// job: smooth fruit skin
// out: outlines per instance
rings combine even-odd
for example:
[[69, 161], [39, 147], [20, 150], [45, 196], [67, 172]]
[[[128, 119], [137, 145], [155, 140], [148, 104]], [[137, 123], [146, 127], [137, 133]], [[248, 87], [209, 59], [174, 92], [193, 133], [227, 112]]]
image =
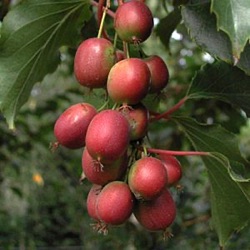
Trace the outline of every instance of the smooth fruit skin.
[[148, 67], [146, 63], [142, 60], [138, 58], [129, 58], [118, 62], [114, 65], [110, 71], [107, 82], [107, 90], [110, 97], [114, 102], [119, 103], [132, 105], [137, 104], [147, 95], [149, 87], [150, 81], [150, 72]]
[[102, 187], [99, 185], [93, 184], [90, 190], [89, 191], [86, 202], [87, 211], [90, 217], [95, 220], [98, 220], [98, 217], [96, 211], [96, 202], [99, 194], [100, 194]]
[[96, 109], [91, 105], [87, 103], [79, 103], [71, 106], [62, 113], [56, 121], [54, 128], [54, 134], [56, 138], [58, 143], [70, 149], [75, 149], [83, 147], [85, 144], [85, 140], [87, 129], [92, 119], [97, 113]]
[[160, 154], [159, 157], [167, 171], [168, 181], [168, 186], [172, 186], [178, 183], [182, 177], [182, 168], [180, 163], [177, 159], [176, 157], [169, 155]]
[[164, 89], [166, 87], [169, 80], [169, 73], [167, 65], [165, 63], [162, 58], [156, 55], [154, 55], [149, 57], [144, 59], [144, 60], [149, 68], [151, 75], [151, 79], [149, 92], [152, 93], [157, 93]]
[[83, 152], [82, 159], [82, 169], [85, 176], [89, 181], [95, 184], [103, 186], [109, 182], [117, 180], [121, 178], [125, 172], [127, 167], [127, 155], [125, 155], [120, 158], [112, 163], [108, 164], [102, 164], [96, 160], [92, 157], [91, 157], [86, 148], [85, 148]]
[[129, 171], [128, 178], [128, 183], [131, 190], [134, 194], [137, 199], [147, 200], [151, 200], [159, 196], [164, 189], [167, 183], [167, 173], [165, 168], [160, 160], [154, 157], [144, 157], [134, 162]]
[[80, 84], [89, 88], [100, 88], [105, 87], [108, 75], [111, 68], [114, 64], [116, 59], [115, 50], [111, 42], [106, 39], [102, 38], [89, 38], [81, 43], [76, 52], [74, 62], [74, 71], [76, 78]]
[[133, 106], [132, 106], [129, 108], [123, 110], [123, 112], [124, 116], [128, 119], [130, 126], [130, 140], [132, 141], [141, 139], [146, 135], [148, 128], [149, 117], [149, 113], [146, 107], [141, 103], [138, 104]]
[[101, 192], [98, 196], [96, 210], [97, 208], [97, 214], [99, 219], [107, 224], [114, 225], [119, 225], [124, 223], [129, 218], [132, 213], [134, 204], [134, 198], [128, 186], [125, 182], [117, 181], [108, 183], [106, 186], [104, 186]]
[[126, 57], [125, 58], [125, 53], [124, 52], [120, 50], [116, 50], [116, 62], [118, 62], [125, 59]]
[[135, 204], [133, 213], [140, 224], [146, 229], [150, 231], [163, 231], [167, 229], [173, 222], [176, 216], [176, 206], [171, 194], [167, 188], [161, 193], [161, 195], [154, 200], [141, 202], [139, 201]]
[[140, 1], [132, 0], [132, 1], [124, 3], [118, 7], [115, 15], [114, 22], [114, 27], [119, 37], [124, 41], [131, 43], [137, 43], [145, 41], [151, 34], [153, 26], [153, 18], [152, 14], [150, 10], [146, 4]]
[[104, 164], [107, 163], [111, 163], [116, 160], [123, 156], [127, 149], [130, 139], [130, 129], [129, 124], [127, 120], [119, 111], [113, 110], [103, 110], [94, 117], [91, 122], [88, 128], [86, 136], [86, 146], [89, 153], [93, 158], [99, 161]]

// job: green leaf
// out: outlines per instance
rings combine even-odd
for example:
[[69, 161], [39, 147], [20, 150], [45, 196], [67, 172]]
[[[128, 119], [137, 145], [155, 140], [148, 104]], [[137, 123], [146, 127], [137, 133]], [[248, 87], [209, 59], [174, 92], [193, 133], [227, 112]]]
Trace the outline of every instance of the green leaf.
[[247, 75], [250, 75], [250, 43], [248, 43], [245, 48], [243, 52], [242, 51], [240, 59], [236, 65], [238, 67], [244, 71]]
[[2, 32], [0, 42], [0, 108], [6, 118], [10, 128], [14, 128], [14, 119], [21, 107], [27, 100], [34, 84], [41, 81], [45, 75], [54, 71], [60, 61], [60, 55], [58, 49], [64, 45], [75, 46], [80, 37], [80, 28], [86, 20], [90, 18], [89, 4], [87, 0], [47, 0], [43, 1], [37, 0], [28, 0], [23, 2], [11, 10], [5, 18], [2, 27]]
[[228, 35], [222, 30], [218, 30], [217, 25], [216, 15], [213, 13], [211, 13], [211, 2], [208, 0], [194, 0], [189, 3], [182, 8], [182, 15], [184, 22], [185, 26], [188, 28], [190, 35], [201, 48], [203, 50], [209, 53], [216, 58], [218, 58], [230, 64], [234, 64], [245, 72], [250, 76], [250, 44], [247, 44], [239, 60], [234, 57], [232, 50], [232, 44]]
[[184, 131], [193, 144], [198, 145], [201, 151], [212, 152], [218, 152], [222, 154], [232, 160], [238, 162], [246, 162], [242, 157], [238, 147], [238, 141], [236, 136], [219, 125], [213, 125], [201, 124], [190, 118], [182, 117], [173, 118], [186, 130]]
[[226, 63], [220, 62], [216, 62], [213, 64], [208, 64], [203, 67], [196, 75], [193, 80], [188, 92], [188, 98], [192, 99], [203, 98], [214, 98], [230, 103], [235, 106], [240, 108], [245, 111], [248, 117], [250, 116], [250, 76], [248, 76], [241, 70]]
[[156, 27], [155, 31], [157, 36], [159, 37], [161, 41], [165, 46], [169, 51], [169, 44], [171, 36], [173, 32], [176, 28], [179, 23], [180, 23], [181, 19], [181, 13], [179, 8], [175, 8], [174, 10], [165, 17], [161, 19], [159, 23]]
[[[236, 136], [235, 136], [218, 125], [211, 125], [201, 124], [190, 118], [180, 117], [173, 117], [174, 121], [178, 124], [197, 151], [201, 151], [212, 152], [210, 157], [203, 157], [203, 160], [206, 166], [211, 186], [211, 198], [212, 216], [213, 224], [218, 235], [220, 243], [223, 247], [232, 233], [245, 227], [249, 223], [250, 217], [250, 200], [249, 165], [247, 161], [242, 157], [238, 148], [238, 144]], [[237, 169], [237, 174], [241, 174], [240, 183], [231, 177], [230, 171], [233, 171]]]
[[204, 158], [203, 160], [207, 168], [210, 182], [211, 186], [211, 204], [213, 225], [218, 235], [220, 244], [222, 246], [224, 246], [230, 236], [234, 231], [238, 231], [242, 229], [249, 223], [250, 211], [250, 201], [246, 198], [238, 184], [230, 178], [229, 178], [227, 170], [223, 164], [211, 158]]
[[232, 52], [234, 56], [239, 59], [240, 55], [244, 48], [250, 38], [250, 22], [249, 18], [250, 14], [250, 0], [236, 0], [238, 1], [230, 0], [212, 0], [211, 5], [211, 10], [216, 14], [217, 20], [217, 27], [227, 33], [232, 43]]
[[212, 156], [220, 163], [229, 170], [227, 171], [232, 179], [232, 180], [236, 181], [239, 187], [242, 191], [250, 203], [250, 172], [249, 163], [245, 163], [245, 165], [241, 163], [234, 161], [230, 160], [222, 154], [214, 152], [215, 153], [211, 153], [211, 157]]
[[229, 39], [227, 35], [223, 32], [217, 30], [216, 25], [216, 16], [210, 13], [210, 1], [202, 1], [202, 3], [199, 1], [194, 1], [190, 4], [185, 5], [182, 9], [182, 15], [185, 25], [188, 29], [191, 36], [199, 46], [201, 46], [203, 50], [208, 51], [212, 56], [218, 57], [224, 61], [228, 62], [232, 62], [233, 58], [231, 52], [231, 44]]

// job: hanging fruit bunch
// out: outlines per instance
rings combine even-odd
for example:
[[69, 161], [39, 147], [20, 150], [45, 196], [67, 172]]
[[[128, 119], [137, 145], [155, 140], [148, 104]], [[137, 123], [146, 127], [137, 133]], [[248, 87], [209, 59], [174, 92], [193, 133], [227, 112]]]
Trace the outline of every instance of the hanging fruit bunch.
[[[115, 12], [109, 10], [109, 2], [104, 6], [105, 1], [91, 2], [98, 7], [98, 16], [101, 17], [98, 37], [93, 37], [83, 41], [79, 46], [75, 54], [74, 67], [75, 76], [80, 85], [90, 89], [103, 89], [107, 96], [107, 100], [100, 110], [88, 103], [79, 103], [73, 105], [63, 112], [56, 122], [54, 128], [54, 133], [57, 141], [54, 146], [61, 145], [69, 149], [76, 149], [83, 148], [82, 161], [82, 167], [83, 175], [92, 185], [86, 201], [87, 212], [92, 219], [96, 221], [94, 228], [99, 232], [106, 234], [109, 226], [121, 225], [127, 221], [132, 214], [144, 228], [150, 231], [163, 231], [165, 236], [168, 235], [168, 229], [174, 221], [176, 216], [176, 205], [169, 188], [178, 184], [182, 176], [182, 168], [175, 155], [200, 154], [196, 152], [180, 152], [148, 148], [145, 145], [150, 122], [156, 122], [160, 119], [167, 118], [182, 105], [183, 100], [170, 110], [162, 114], [151, 113], [142, 100], [148, 95], [158, 95], [168, 85], [169, 73], [167, 65], [161, 57], [157, 55], [147, 56], [141, 52], [140, 57], [131, 57], [129, 49], [131, 45], [140, 47], [142, 43], [150, 37], [153, 27], [153, 16], [149, 8], [144, 1], [132, 0], [127, 2], [120, 1]], [[116, 35], [113, 40], [108, 37], [104, 29], [104, 22], [107, 14], [113, 17], [113, 24]], [[122, 50], [116, 46], [118, 38], [123, 44]], [[108, 105], [112, 103], [112, 108]]]

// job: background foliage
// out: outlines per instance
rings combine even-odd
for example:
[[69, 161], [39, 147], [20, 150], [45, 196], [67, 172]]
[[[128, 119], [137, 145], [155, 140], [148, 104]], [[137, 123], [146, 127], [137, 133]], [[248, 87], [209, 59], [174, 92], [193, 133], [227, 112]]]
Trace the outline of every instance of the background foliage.
[[[41, 247], [78, 246], [83, 249], [206, 249], [214, 249], [226, 244], [226, 249], [246, 249], [249, 245], [250, 192], [249, 183], [249, 166], [246, 160], [250, 158], [250, 148], [249, 97], [250, 93], [249, 62], [249, 20], [241, 17], [250, 11], [250, 3], [246, 0], [240, 0], [235, 7], [231, 1], [202, 0], [184, 1], [147, 1], [155, 17], [155, 27], [152, 36], [141, 46], [147, 55], [156, 54], [162, 56], [169, 68], [171, 77], [168, 87], [160, 96], [148, 98], [144, 101], [152, 110], [165, 111], [174, 105], [183, 98], [187, 98], [185, 104], [169, 122], [163, 120], [151, 124], [149, 135], [152, 147], [176, 150], [199, 150], [212, 152], [212, 157], [179, 157], [183, 167], [182, 192], [171, 189], [177, 204], [178, 214], [175, 222], [171, 229], [175, 237], [164, 242], [160, 234], [147, 232], [141, 229], [133, 218], [124, 226], [111, 229], [108, 236], [98, 235], [92, 231], [84, 202], [90, 185], [86, 180], [80, 185], [82, 150], [70, 151], [61, 147], [53, 154], [48, 147], [54, 141], [53, 128], [56, 119], [66, 108], [75, 103], [83, 101], [91, 102], [98, 107], [101, 107], [103, 91], [89, 91], [79, 86], [73, 75], [73, 62], [76, 49], [81, 40], [97, 35], [98, 28], [95, 17], [96, 9], [89, 6], [89, 1], [26, 0], [19, 3], [8, 1], [2, 1], [0, 7], [1, 27], [0, 32], [0, 105], [2, 113], [0, 117], [0, 205], [0, 248], [7, 249], [22, 247], [33, 249]], [[105, 25], [109, 34], [113, 36], [112, 19], [108, 18]], [[238, 20], [242, 20], [237, 27], [232, 25]], [[231, 11], [222, 12], [226, 8]]]

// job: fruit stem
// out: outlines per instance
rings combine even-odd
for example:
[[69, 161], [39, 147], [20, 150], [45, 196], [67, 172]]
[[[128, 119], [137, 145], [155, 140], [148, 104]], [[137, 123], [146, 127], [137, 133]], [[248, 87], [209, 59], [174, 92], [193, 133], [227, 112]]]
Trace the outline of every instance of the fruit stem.
[[112, 106], [112, 110], [116, 110], [118, 108], [119, 104], [118, 103], [114, 103], [113, 108]]
[[116, 32], [115, 32], [113, 44], [113, 45], [116, 50], [117, 44], [117, 38], [118, 36]]
[[99, 27], [98, 36], [96, 37], [101, 38], [101, 36], [103, 32], [104, 23], [107, 11], [108, 8], [106, 6], [103, 11], [101, 22]]
[[106, 108], [107, 105], [108, 107], [109, 99], [107, 99], [103, 105], [97, 110], [99, 112]]
[[148, 152], [147, 147], [145, 146], [143, 146], [143, 153], [145, 157], [147, 156]]
[[123, 42], [123, 49], [125, 57], [126, 58], [130, 58], [129, 51], [129, 47], [127, 42]]
[[[110, 0], [100, 0], [98, 4], [97, 16], [98, 22], [99, 27], [101, 24], [102, 19], [103, 15], [103, 12], [105, 9], [104, 5], [106, 1], [106, 8], [110, 8]], [[105, 29], [103, 27], [102, 32], [102, 36], [107, 39], [110, 40], [110, 39]]]
[[[111, 11], [113, 10], [107, 9], [106, 12], [110, 17], [114, 18], [115, 16], [115, 12]], [[93, 0], [89, 3], [93, 6], [98, 7], [99, 4], [95, 1]], [[103, 7], [104, 10], [106, 7]]]
[[[187, 156], [209, 156], [211, 155], [210, 152], [198, 151], [179, 151], [167, 150], [151, 148], [148, 148], [146, 149], [148, 153], [152, 153], [161, 154], [170, 155]], [[143, 147], [138, 148], [142, 151], [146, 150]]]
[[104, 6], [106, 0], [99, 0], [98, 4], [97, 13], [98, 25], [100, 26], [103, 14]]
[[180, 109], [180, 108], [188, 99], [188, 97], [186, 96], [183, 98], [176, 104], [171, 108], [165, 112], [160, 114], [154, 114], [154, 117], [150, 118], [150, 122], [156, 121], [162, 119], [162, 118], [167, 119], [169, 119], [169, 116], [176, 111]]

